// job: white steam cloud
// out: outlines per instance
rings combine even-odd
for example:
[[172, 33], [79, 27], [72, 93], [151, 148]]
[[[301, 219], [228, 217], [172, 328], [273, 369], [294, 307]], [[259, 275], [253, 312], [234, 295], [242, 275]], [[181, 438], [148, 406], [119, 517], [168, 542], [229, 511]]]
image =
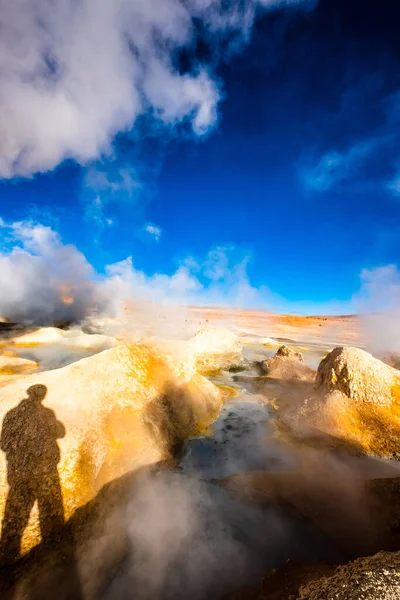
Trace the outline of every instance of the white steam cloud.
[[[93, 276], [93, 269], [81, 252], [74, 245], [64, 245], [57, 234], [51, 228], [26, 222], [17, 222], [7, 226], [4, 222], [0, 222], [0, 238], [4, 245], [8, 242], [12, 245], [10, 250], [0, 250], [0, 315], [19, 321], [50, 322], [57, 319], [68, 321], [83, 317], [92, 297], [92, 292], [88, 283]], [[64, 294], [74, 299], [73, 304], [63, 301]]]
[[110, 316], [120, 317], [129, 303], [145, 303], [147, 313], [151, 305], [201, 305], [264, 306], [274, 298], [268, 288], [256, 288], [250, 283], [247, 273], [248, 256], [238, 258], [234, 247], [218, 247], [212, 250], [200, 261], [190, 257], [184, 260], [172, 274], [156, 273], [150, 276], [135, 268], [131, 257], [106, 267], [105, 275], [98, 274], [75, 246], [63, 244], [58, 234], [49, 227], [29, 222], [19, 222], [8, 224], [2, 222], [0, 229], [0, 294], [0, 316], [17, 321], [48, 323], [57, 320], [81, 320], [93, 307]]
[[[175, 272], [171, 275], [157, 273], [150, 276], [134, 268], [131, 257], [125, 260], [106, 267], [107, 277], [103, 284], [103, 290], [107, 290], [106, 297], [120, 302], [121, 297], [127, 299], [132, 298], [154, 302], [174, 303], [178, 304], [219, 306], [223, 305], [255, 307], [265, 305], [266, 301], [271, 294], [267, 288], [257, 288], [251, 285], [247, 273], [247, 257], [236, 263], [232, 254], [233, 248], [227, 247], [220, 247], [210, 251], [200, 263], [191, 257], [185, 259]], [[112, 314], [119, 312], [114, 304]]]
[[378, 355], [387, 352], [400, 352], [400, 273], [396, 265], [389, 265], [372, 269], [364, 269], [361, 275], [362, 287], [356, 298], [356, 303], [363, 316], [361, 321], [363, 338], [367, 350]]
[[[120, 519], [129, 538], [132, 551], [104, 595], [105, 600], [122, 600], [132, 596], [133, 589], [137, 598], [150, 598], [156, 600], [189, 598], [196, 600], [221, 597], [242, 585], [247, 585], [258, 580], [266, 569], [274, 567], [285, 560], [299, 532], [291, 519], [283, 517], [273, 510], [263, 511], [244, 506], [234, 500], [218, 486], [174, 473], [159, 473], [150, 478], [142, 477]], [[310, 535], [305, 534], [301, 542], [299, 555], [309, 555]]]
[[210, 41], [216, 43], [229, 31], [237, 33], [241, 41], [247, 41], [258, 7], [267, 9], [294, 4], [315, 4], [307, 0], [196, 0], [17, 0], [1, 3], [0, 20], [0, 177], [28, 176], [38, 171], [50, 170], [67, 157], [84, 164], [112, 151], [112, 140], [117, 133], [132, 128], [140, 115], [151, 114], [165, 126], [171, 127], [184, 120], [188, 120], [195, 135], [204, 135], [216, 123], [220, 89], [214, 74], [204, 65], [198, 64], [193, 72], [181, 74], [172, 61], [177, 49], [190, 45], [193, 39], [193, 19], [199, 19], [209, 32]]
[[[57, 233], [49, 227], [27, 221], [8, 224], [0, 219], [0, 317], [22, 322], [47, 324], [56, 320], [79, 321], [95, 308], [98, 313], [113, 317], [123, 317], [127, 307], [133, 306], [137, 314], [151, 315], [151, 319], [169, 316], [168, 321], [176, 316], [176, 306], [228, 306], [240, 308], [262, 308], [278, 312], [290, 312], [299, 307], [271, 291], [268, 287], [253, 285], [248, 274], [249, 258], [234, 246], [214, 247], [203, 257], [186, 257], [172, 274], [156, 273], [149, 275], [136, 268], [131, 257], [107, 266], [104, 274], [97, 273], [84, 256], [74, 245], [64, 244]], [[347, 304], [352, 311], [360, 313], [364, 345], [372, 352], [400, 352], [400, 273], [394, 264], [362, 271], [360, 289]], [[315, 314], [324, 314], [329, 304], [324, 306], [315, 304]], [[340, 313], [343, 306], [339, 303], [331, 313]]]
[[[93, 311], [107, 316], [120, 318], [126, 316], [126, 309], [132, 306], [143, 323], [166, 318], [169, 324], [175, 322], [178, 312], [180, 323], [185, 317], [185, 311], [176, 311], [176, 306], [227, 306], [241, 308], [262, 308], [277, 312], [292, 312], [300, 306], [283, 298], [266, 287], [253, 285], [248, 274], [249, 258], [234, 246], [214, 247], [203, 257], [186, 257], [172, 274], [156, 273], [149, 275], [136, 268], [131, 257], [107, 266], [104, 274], [97, 273], [84, 256], [74, 245], [64, 244], [57, 233], [49, 227], [27, 221], [8, 224], [0, 219], [0, 316], [20, 322], [47, 324], [57, 321], [80, 321]], [[394, 264], [362, 271], [360, 289], [345, 306], [340, 304], [314, 305], [315, 313], [326, 314], [326, 308], [337, 308], [329, 313], [356, 312], [361, 314], [363, 342], [367, 349], [373, 353], [400, 352], [400, 272]], [[346, 307], [352, 310], [340, 311]]]

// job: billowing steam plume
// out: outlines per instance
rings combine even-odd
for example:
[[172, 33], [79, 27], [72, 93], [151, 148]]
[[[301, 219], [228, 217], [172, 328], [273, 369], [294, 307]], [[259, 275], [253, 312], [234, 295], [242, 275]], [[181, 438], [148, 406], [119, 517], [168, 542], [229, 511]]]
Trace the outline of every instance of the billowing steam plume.
[[159, 273], [149, 276], [134, 267], [131, 256], [123, 261], [107, 266], [105, 274], [96, 273], [85, 257], [75, 246], [63, 244], [58, 234], [49, 227], [29, 222], [19, 222], [7, 225], [3, 222], [0, 228], [0, 275], [0, 317], [28, 323], [48, 324], [55, 320], [70, 321], [79, 321], [94, 309], [109, 316], [121, 317], [125, 309], [134, 302], [137, 313], [142, 303], [145, 307], [145, 313], [151, 312], [153, 306], [162, 306], [163, 312], [169, 306], [194, 304], [213, 305], [259, 306], [273, 297], [267, 288], [255, 288], [250, 283], [247, 274], [248, 257], [237, 257], [233, 247], [221, 247], [211, 250], [202, 261], [196, 261], [192, 257], [185, 259], [171, 275]]
[[83, 255], [75, 246], [62, 244], [58, 234], [48, 227], [21, 222], [6, 226], [4, 222], [0, 228], [0, 237], [12, 244], [11, 250], [0, 251], [0, 316], [9, 318], [16, 321], [50, 323], [56, 319], [69, 321], [82, 318], [91, 302], [92, 292], [89, 282], [93, 275], [93, 270]]
[[378, 355], [385, 352], [400, 352], [400, 273], [395, 265], [388, 265], [371, 269], [364, 269], [361, 274], [362, 287], [356, 297], [356, 306], [363, 316], [361, 322], [362, 327], [363, 341], [367, 349], [371, 352]]
[[[170, 321], [176, 310], [168, 311], [168, 307], [180, 305], [223, 306], [262, 308], [279, 312], [290, 309], [290, 303], [264, 286], [257, 287], [252, 284], [247, 273], [249, 258], [233, 246], [215, 247], [201, 258], [186, 257], [172, 274], [160, 273], [148, 275], [136, 268], [131, 257], [106, 267], [104, 274], [97, 273], [84, 256], [74, 245], [64, 244], [57, 233], [49, 227], [26, 221], [7, 224], [0, 220], [0, 317], [28, 323], [48, 324], [55, 320], [79, 321], [94, 309], [111, 317], [122, 317], [127, 307], [133, 304], [137, 313], [157, 315], [168, 314]], [[349, 303], [352, 309], [362, 314], [363, 340], [368, 350], [374, 352], [399, 351], [400, 295], [400, 274], [394, 265], [361, 271], [361, 288]]]

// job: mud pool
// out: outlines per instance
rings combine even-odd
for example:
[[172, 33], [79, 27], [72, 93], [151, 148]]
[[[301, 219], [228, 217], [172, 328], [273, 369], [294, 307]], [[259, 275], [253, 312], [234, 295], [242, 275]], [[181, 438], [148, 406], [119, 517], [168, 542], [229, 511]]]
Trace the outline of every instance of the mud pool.
[[185, 451], [180, 463], [183, 472], [190, 475], [195, 475], [208, 479], [219, 479], [239, 472], [251, 470], [268, 470], [289, 469], [294, 467], [294, 462], [285, 451], [267, 437], [272, 433], [268, 421], [271, 415], [267, 407], [255, 401], [249, 400], [243, 400], [239, 398], [224, 406], [218, 419], [213, 425], [209, 436], [198, 438], [194, 438], [187, 443]]

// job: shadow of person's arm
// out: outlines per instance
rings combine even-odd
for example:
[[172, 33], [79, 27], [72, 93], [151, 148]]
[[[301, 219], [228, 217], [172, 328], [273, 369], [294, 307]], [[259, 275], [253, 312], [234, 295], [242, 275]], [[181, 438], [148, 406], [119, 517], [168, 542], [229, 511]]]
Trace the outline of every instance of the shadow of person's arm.
[[57, 439], [65, 437], [66, 433], [66, 431], [65, 427], [61, 421], [56, 420], [56, 437]]
[[53, 410], [49, 409], [46, 409], [47, 425], [49, 433], [53, 439], [57, 439], [65, 437], [66, 433], [65, 427], [62, 422], [58, 421], [55, 414]]

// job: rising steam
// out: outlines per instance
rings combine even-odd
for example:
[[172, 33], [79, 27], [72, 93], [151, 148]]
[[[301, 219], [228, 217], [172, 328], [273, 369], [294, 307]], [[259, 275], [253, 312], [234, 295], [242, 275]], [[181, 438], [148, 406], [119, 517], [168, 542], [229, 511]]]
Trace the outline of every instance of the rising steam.
[[[64, 244], [57, 233], [49, 227], [25, 221], [8, 224], [0, 220], [0, 317], [27, 323], [49, 324], [55, 320], [80, 321], [93, 311], [112, 317], [122, 317], [130, 306], [134, 305], [137, 313], [145, 321], [145, 316], [168, 318], [170, 322], [175, 321], [176, 306], [190, 305], [211, 306], [230, 306], [240, 308], [264, 308], [278, 312], [292, 309], [290, 303], [273, 292], [266, 286], [255, 287], [249, 279], [248, 270], [249, 257], [234, 246], [214, 247], [204, 257], [186, 257], [172, 274], [156, 273], [148, 275], [134, 267], [132, 257], [107, 266], [104, 273], [98, 273], [74, 244]], [[351, 307], [363, 315], [361, 321], [364, 345], [372, 352], [399, 351], [400, 315], [400, 274], [395, 266], [389, 265], [375, 269], [362, 271], [360, 289], [351, 301]]]
[[93, 275], [93, 270], [83, 255], [75, 246], [62, 244], [58, 234], [48, 227], [21, 222], [17, 222], [9, 226], [3, 225], [0, 229], [0, 239], [11, 244], [11, 249], [0, 251], [0, 315], [16, 321], [48, 323], [58, 319], [67, 321], [81, 319], [90, 305], [92, 293], [88, 283]]
[[372, 269], [364, 269], [361, 274], [361, 289], [356, 298], [357, 307], [363, 315], [361, 321], [363, 340], [367, 350], [378, 355], [384, 352], [400, 352], [400, 273], [394, 264]]
[[260, 306], [271, 300], [272, 295], [267, 288], [254, 288], [248, 279], [247, 270], [248, 257], [244, 256], [233, 247], [216, 247], [199, 261], [191, 257], [184, 259], [173, 274], [156, 273], [149, 276], [135, 268], [131, 257], [106, 267], [105, 274], [96, 273], [83, 254], [73, 245], [64, 245], [58, 234], [49, 227], [29, 222], [18, 222], [7, 225], [3, 222], [0, 233], [3, 242], [0, 246], [0, 316], [13, 320], [28, 323], [48, 324], [55, 320], [80, 321], [92, 311], [112, 317], [122, 317], [127, 307], [134, 305], [138, 313], [143, 305], [142, 314], [157, 313], [156, 307], [162, 307], [165, 316], [167, 306], [186, 305], [213, 305]]

